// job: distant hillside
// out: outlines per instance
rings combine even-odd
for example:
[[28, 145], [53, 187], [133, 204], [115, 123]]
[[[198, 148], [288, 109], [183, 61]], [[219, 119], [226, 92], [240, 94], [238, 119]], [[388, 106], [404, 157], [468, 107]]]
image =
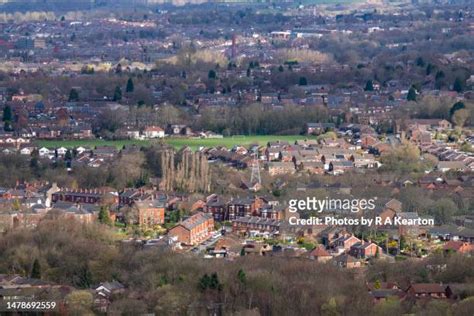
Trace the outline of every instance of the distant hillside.
[[[215, 2], [249, 2], [262, 3], [262, 0], [71, 0], [0, 0], [0, 4], [15, 5], [23, 6], [24, 5], [29, 5], [32, 9], [36, 9], [40, 6], [56, 6], [54, 5], [62, 6], [66, 5], [73, 6], [82, 6], [86, 5], [91, 6], [98, 6], [118, 4], [126, 5], [125, 4], [135, 5], [140, 4], [144, 5], [149, 4], [149, 5], [167, 3], [192, 3]], [[307, 3], [332, 3], [363, 2], [371, 2], [375, 0], [306, 0]], [[280, 2], [286, 2], [288, 1], [282, 0]], [[279, 2], [278, 1], [270, 1], [272, 2]]]
[[0, 0], [0, 11], [12, 12], [13, 11], [41, 11], [70, 10], [82, 10], [90, 8], [95, 6], [99, 6], [106, 1], [104, 0]]
[[[171, 4], [179, 6], [187, 4], [200, 4], [212, 2], [217, 3], [255, 3], [262, 4], [263, 0], [0, 0], [0, 11], [8, 12], [43, 11], [65, 11], [88, 10], [102, 8], [115, 7], [128, 8], [126, 7], [135, 8], [141, 6], [165, 4]], [[340, 4], [355, 3], [379, 4], [385, 0], [293, 0], [294, 3], [311, 4]], [[267, 0], [268, 3], [279, 2], [289, 3], [287, 0]]]

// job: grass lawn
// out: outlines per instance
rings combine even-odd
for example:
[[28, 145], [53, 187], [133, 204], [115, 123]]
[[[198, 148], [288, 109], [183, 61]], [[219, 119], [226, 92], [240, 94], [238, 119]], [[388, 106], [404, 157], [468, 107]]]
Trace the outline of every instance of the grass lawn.
[[[310, 136], [294, 135], [290, 136], [286, 135], [282, 136], [272, 135], [266, 135], [262, 136], [235, 136], [218, 139], [183, 138], [165, 138], [164, 142], [177, 148], [188, 146], [195, 150], [202, 147], [224, 146], [230, 148], [236, 145], [242, 145], [246, 146], [253, 144], [265, 145], [267, 142], [276, 140], [287, 141], [291, 143], [295, 141], [310, 138], [316, 138]], [[43, 140], [37, 141], [38, 146], [52, 148], [63, 147], [70, 148], [79, 147], [79, 146], [92, 148], [96, 146], [116, 146], [119, 150], [125, 145], [135, 144], [141, 146], [148, 146], [154, 142], [158, 142], [159, 141], [139, 140], [120, 140], [114, 141], [93, 139], [95, 140]]]

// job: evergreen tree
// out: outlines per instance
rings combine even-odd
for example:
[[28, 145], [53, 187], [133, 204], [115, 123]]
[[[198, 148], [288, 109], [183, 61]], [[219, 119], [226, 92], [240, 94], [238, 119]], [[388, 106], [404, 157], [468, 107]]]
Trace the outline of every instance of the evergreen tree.
[[112, 225], [112, 220], [111, 220], [109, 211], [107, 207], [105, 206], [101, 206], [99, 211], [98, 218], [99, 222], [106, 225]]
[[441, 89], [444, 85], [445, 87], [445, 80], [444, 82], [445, 76], [445, 75], [443, 71], [439, 71], [436, 73], [435, 80], [435, 88], [437, 89]]
[[11, 122], [12, 120], [12, 111], [10, 106], [5, 106], [3, 110], [3, 122]]
[[38, 158], [33, 156], [30, 161], [30, 167], [37, 176], [39, 169], [40, 165], [39, 167], [39, 162]]
[[203, 277], [200, 278], [199, 283], [199, 288], [201, 291], [205, 291], [209, 286], [210, 282], [210, 276], [209, 278], [208, 274], [204, 274]]
[[35, 259], [33, 263], [33, 264], [31, 272], [30, 277], [36, 279], [41, 279], [41, 267], [39, 262], [38, 259]]
[[2, 119], [4, 123], [4, 130], [6, 131], [10, 131], [11, 129], [11, 125], [13, 116], [11, 107], [9, 106], [5, 106], [3, 110], [3, 117]]
[[418, 57], [416, 61], [416, 65], [420, 67], [424, 67], [425, 65], [425, 63], [422, 57]]
[[368, 80], [366, 83], [366, 85], [364, 89], [366, 91], [374, 91], [373, 81], [372, 80]]
[[215, 70], [211, 69], [210, 71], [209, 69], [208, 75], [208, 79], [216, 79], [217, 75]]
[[217, 273], [213, 273], [210, 278], [209, 287], [210, 289], [219, 290], [219, 291], [222, 290], [222, 284], [220, 284]]
[[450, 111], [450, 117], [452, 117], [456, 111], [461, 110], [459, 109], [463, 109], [465, 108], [465, 104], [461, 101], [456, 102], [451, 108]]
[[239, 280], [242, 284], [245, 284], [246, 282], [246, 276], [245, 272], [241, 269], [239, 269], [237, 276]]
[[73, 88], [73, 89], [70, 90], [69, 97], [69, 102], [75, 102], [79, 101], [79, 95], [77, 90]]
[[409, 90], [409, 91], [407, 95], [407, 100], [410, 101], [416, 101], [416, 97], [417, 95], [416, 91], [414, 87], [411, 87]]
[[460, 93], [464, 90], [463, 88], [463, 84], [462, 80], [458, 77], [457, 77], [454, 82], [453, 86], [453, 90], [459, 93]]
[[122, 72], [122, 65], [119, 63], [116, 68], [115, 71], [117, 74], [123, 73]]
[[72, 153], [70, 149], [68, 149], [65, 154], [65, 160], [67, 161], [71, 161], [73, 157]]
[[122, 91], [120, 87], [118, 85], [115, 89], [113, 99], [115, 101], [121, 101], [122, 99]]
[[204, 291], [208, 289], [221, 291], [222, 289], [222, 285], [219, 281], [217, 273], [213, 273], [210, 277], [208, 274], [204, 274], [203, 277], [201, 277], [199, 281], [198, 286], [201, 291]]
[[434, 71], [435, 67], [436, 66], [434, 66], [430, 63], [429, 63], [426, 68], [426, 75], [429, 75]]
[[300, 77], [299, 80], [299, 85], [302, 86], [306, 86], [308, 84], [307, 81], [306, 77]]
[[133, 92], [134, 90], [134, 84], [132, 78], [129, 78], [127, 82], [126, 88], [126, 92], [129, 93]]
[[445, 78], [445, 73], [441, 70], [437, 72], [435, 76], [435, 79], [438, 80]]

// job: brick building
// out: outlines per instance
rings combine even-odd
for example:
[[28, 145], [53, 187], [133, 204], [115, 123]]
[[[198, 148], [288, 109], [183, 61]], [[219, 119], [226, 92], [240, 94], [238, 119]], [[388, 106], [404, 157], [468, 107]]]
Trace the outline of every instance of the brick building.
[[178, 241], [185, 244], [190, 245], [194, 245], [198, 244], [207, 239], [211, 236], [211, 232], [214, 231], [214, 220], [211, 214], [202, 213], [198, 213], [194, 215], [183, 221], [171, 229], [168, 234], [173, 237], [177, 237]]
[[274, 203], [274, 202], [262, 197], [247, 197], [245, 198], [241, 198], [233, 199], [227, 202], [222, 201], [218, 198], [208, 201], [205, 210], [208, 213], [212, 214], [216, 221], [231, 221], [241, 217], [246, 217], [253, 216], [278, 220], [282, 218], [283, 208]]
[[247, 232], [251, 231], [268, 232], [272, 233], [279, 232], [281, 224], [281, 221], [277, 220], [269, 219], [264, 219], [259, 217], [251, 216], [246, 217], [242, 217], [235, 219], [232, 223], [232, 230], [235, 232]]
[[118, 193], [110, 190], [94, 189], [79, 189], [77, 190], [63, 189], [59, 191], [52, 194], [52, 202], [55, 203], [59, 201], [76, 203], [91, 204], [98, 204], [102, 202], [106, 199], [114, 204], [118, 203], [119, 201]]
[[163, 202], [156, 200], [149, 200], [145, 201], [137, 201], [133, 204], [136, 209], [138, 214], [138, 224], [145, 227], [164, 224], [165, 220], [165, 206]]
[[382, 254], [382, 249], [374, 243], [372, 242], [360, 242], [355, 244], [350, 247], [350, 254], [355, 257], [358, 258], [365, 258], [374, 257], [378, 254]]

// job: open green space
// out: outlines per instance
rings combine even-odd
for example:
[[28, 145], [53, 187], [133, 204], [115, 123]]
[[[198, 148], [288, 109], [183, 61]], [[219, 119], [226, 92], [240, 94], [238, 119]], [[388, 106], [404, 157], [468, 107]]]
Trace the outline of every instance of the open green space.
[[102, 140], [98, 139], [88, 140], [43, 140], [37, 141], [38, 146], [50, 148], [64, 147], [69, 148], [81, 147], [93, 148], [97, 146], [114, 146], [120, 149], [125, 145], [131, 145], [135, 144], [139, 146], [149, 146], [154, 143], [160, 143], [161, 141], [178, 149], [184, 146], [188, 146], [195, 150], [201, 147], [206, 147], [223, 146], [230, 148], [236, 145], [240, 145], [247, 146], [253, 144], [265, 145], [268, 141], [276, 141], [278, 140], [292, 142], [299, 140], [311, 138], [315, 138], [316, 137], [297, 135], [286, 135], [282, 136], [278, 135], [259, 135], [257, 136], [231, 136], [231, 137], [207, 139], [201, 138], [177, 138], [172, 137], [161, 140]]

